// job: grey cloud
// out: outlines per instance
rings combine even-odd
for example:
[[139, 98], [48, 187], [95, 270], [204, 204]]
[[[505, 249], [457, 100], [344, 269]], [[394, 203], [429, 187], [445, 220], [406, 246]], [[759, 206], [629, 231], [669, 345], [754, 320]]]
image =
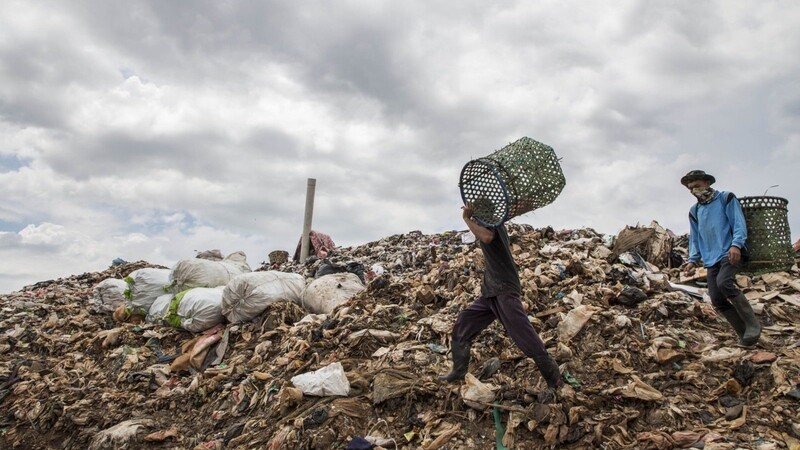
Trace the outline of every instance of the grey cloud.
[[[655, 219], [684, 232], [687, 196], [676, 180], [687, 170], [704, 166], [735, 192], [760, 194], [769, 184], [782, 184], [772, 194], [790, 196], [799, 189], [783, 153], [766, 154], [791, 142], [800, 109], [793, 87], [797, 65], [737, 40], [733, 49], [722, 44], [744, 24], [756, 41], [769, 38], [772, 9], [761, 9], [744, 23], [725, 3], [635, 3], [629, 6], [541, 5], [521, 2], [487, 6], [480, 2], [437, 4], [419, 2], [377, 3], [195, 2], [190, 9], [178, 2], [133, 2], [48, 3], [38, 14], [56, 14], [60, 20], [36, 36], [26, 36], [17, 48], [0, 47], [0, 119], [5, 122], [1, 135], [38, 157], [30, 162], [31, 177], [0, 176], [0, 181], [20, 182], [0, 188], [17, 198], [4, 199], [3, 219], [18, 223], [60, 223], [114, 247], [95, 234], [140, 232], [153, 240], [142, 247], [164, 246], [159, 254], [174, 257], [197, 248], [243, 245], [292, 249], [301, 230], [306, 178], [318, 178], [314, 227], [333, 236], [336, 243], [357, 244], [414, 229], [433, 232], [465, 227], [459, 217], [458, 173], [467, 160], [487, 155], [523, 135], [553, 145], [562, 162], [569, 184], [556, 203], [519, 220], [541, 226], [589, 226], [613, 234], [625, 225]], [[256, 126], [177, 115], [160, 124], [159, 132], [127, 130], [112, 119], [141, 118], [142, 99], [168, 108], [229, 106], [272, 101], [265, 92], [276, 92], [289, 114], [313, 110], [296, 123], [258, 121]], [[135, 103], [105, 96], [131, 75], [149, 81]], [[65, 130], [71, 110], [90, 101], [106, 109], [87, 113], [87, 125]], [[181, 224], [165, 223], [163, 217], [178, 213], [188, 216]], [[368, 146], [349, 134], [362, 127], [367, 130]], [[59, 28], [81, 30], [57, 43]], [[786, 50], [797, 41], [785, 21]], [[269, 80], [288, 78], [286, 93]], [[58, 183], [34, 183], [38, 176], [58, 179]], [[311, 130], [319, 126], [324, 149]], [[2, 234], [0, 246], [15, 244]], [[169, 130], [174, 118], [187, 120]]]
[[800, 118], [800, 94], [784, 100], [782, 105], [780, 107], [780, 112], [789, 116], [793, 118]]
[[[66, 91], [71, 86], [91, 86], [96, 87], [103, 82], [103, 75], [96, 71], [94, 62], [86, 52], [72, 46], [71, 40], [58, 38], [46, 32], [34, 35], [18, 35], [14, 30], [8, 32], [13, 38], [8, 41], [9, 45], [0, 45], [0, 60], [5, 63], [0, 65], [0, 80], [4, 80], [0, 88], [0, 117], [11, 123], [27, 126], [35, 126], [51, 128], [63, 128], [71, 106]], [[58, 31], [66, 32], [70, 30], [68, 26], [63, 29]]]
[[21, 242], [21, 239], [17, 233], [13, 232], [0, 232], [0, 248], [7, 249], [14, 248], [18, 247]]
[[620, 38], [625, 40], [650, 34], [662, 25], [677, 35], [682, 37], [695, 46], [700, 47], [709, 43], [713, 34], [713, 29], [718, 29], [721, 24], [720, 16], [722, 5], [709, 2], [675, 3], [653, 2], [637, 2], [623, 15], [625, 27], [623, 33]]
[[52, 104], [43, 98], [24, 98], [11, 101], [0, 99], [0, 119], [5, 122], [22, 126], [33, 126], [49, 128], [59, 128], [63, 126], [64, 122], [64, 110], [58, 106]]
[[64, 148], [49, 152], [43, 156], [42, 161], [59, 173], [78, 180], [85, 180], [92, 177], [112, 176], [124, 179], [132, 177], [145, 177], [159, 169], [176, 169], [188, 176], [206, 177], [210, 179], [220, 178], [228, 181], [236, 176], [229, 171], [230, 150], [223, 139], [212, 130], [152, 138], [135, 136], [122, 132], [111, 132], [98, 136], [77, 136]]

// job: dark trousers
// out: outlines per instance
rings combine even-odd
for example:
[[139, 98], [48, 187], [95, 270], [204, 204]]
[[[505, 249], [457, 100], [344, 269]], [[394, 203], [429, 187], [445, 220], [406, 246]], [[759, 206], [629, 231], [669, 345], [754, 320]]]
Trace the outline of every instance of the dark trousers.
[[500, 321], [508, 334], [525, 355], [534, 359], [537, 363], [549, 357], [543, 342], [529, 321], [518, 294], [504, 294], [496, 297], [480, 297], [468, 307], [460, 312], [456, 320], [453, 331], [453, 339], [460, 342], [470, 342], [496, 319]]
[[734, 308], [728, 299], [738, 296], [740, 292], [736, 284], [735, 276], [741, 268], [741, 263], [734, 265], [730, 264], [727, 257], [724, 258], [712, 266], [707, 268], [707, 274], [708, 292], [713, 305], [717, 310], [722, 311], [728, 310]]

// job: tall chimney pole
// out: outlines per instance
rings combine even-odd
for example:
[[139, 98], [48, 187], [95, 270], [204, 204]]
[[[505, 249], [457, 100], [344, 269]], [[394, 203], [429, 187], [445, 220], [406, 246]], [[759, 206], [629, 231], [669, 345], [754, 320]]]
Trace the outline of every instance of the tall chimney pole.
[[313, 209], [316, 183], [316, 179], [312, 178], [308, 178], [307, 182], [307, 186], [304, 223], [301, 244], [300, 259], [300, 263], [304, 263], [309, 256], [310, 246], [310, 235], [312, 224]]

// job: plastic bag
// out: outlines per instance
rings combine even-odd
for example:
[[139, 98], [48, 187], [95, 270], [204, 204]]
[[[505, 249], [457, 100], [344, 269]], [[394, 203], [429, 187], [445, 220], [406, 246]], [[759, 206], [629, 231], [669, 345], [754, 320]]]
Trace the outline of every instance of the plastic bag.
[[467, 373], [465, 379], [465, 383], [461, 388], [461, 394], [466, 405], [475, 409], [482, 410], [486, 409], [486, 404], [491, 404], [495, 399], [495, 394], [490, 385], [482, 383], [473, 375], [469, 373]]
[[563, 342], [567, 342], [579, 333], [583, 327], [599, 308], [587, 305], [581, 305], [569, 312], [561, 323], [559, 323], [557, 328], [559, 341]]
[[344, 265], [336, 264], [326, 259], [321, 262], [314, 275], [315, 278], [320, 278], [323, 276], [332, 274], [349, 272], [357, 275], [362, 283], [365, 283], [365, 269], [362, 263], [350, 262]]
[[247, 273], [237, 276], [228, 283], [223, 290], [222, 303], [222, 314], [232, 323], [244, 322], [251, 320], [263, 312], [269, 304], [282, 300], [288, 300], [297, 304], [301, 303], [302, 293], [305, 287], [305, 278], [298, 274], [273, 271]]
[[321, 396], [348, 396], [350, 387], [349, 381], [346, 376], [341, 362], [334, 362], [314, 372], [306, 373], [292, 377], [291, 382], [306, 395]]
[[202, 287], [210, 288], [217, 287], [223, 287], [235, 277], [242, 274], [252, 272], [246, 261], [246, 255], [240, 251], [228, 255], [225, 259], [218, 261], [200, 258], [181, 260], [173, 267], [169, 277], [171, 284], [175, 286], [176, 291], [181, 291], [193, 288]]
[[176, 295], [171, 301], [166, 321], [175, 328], [180, 327], [188, 331], [198, 333], [213, 327], [224, 320], [221, 310], [223, 287], [217, 288], [196, 288], [184, 291]]
[[319, 314], [330, 314], [339, 304], [343, 303], [365, 289], [358, 276], [348, 272], [344, 273], [326, 275], [315, 280], [308, 285], [304, 291], [302, 297], [302, 306], [312, 313]]
[[169, 313], [169, 308], [174, 295], [172, 294], [164, 294], [156, 299], [151, 306], [144, 320], [148, 323], [160, 324], [164, 322]]
[[128, 288], [128, 284], [123, 279], [107, 278], [96, 285], [93, 289], [93, 297], [90, 302], [98, 311], [111, 313], [125, 302], [124, 292]]
[[130, 314], [145, 316], [156, 298], [166, 293], [169, 289], [170, 280], [169, 282], [170, 269], [143, 268], [130, 273], [125, 279], [128, 285], [128, 289], [125, 295], [127, 299], [126, 304], [126, 308]]

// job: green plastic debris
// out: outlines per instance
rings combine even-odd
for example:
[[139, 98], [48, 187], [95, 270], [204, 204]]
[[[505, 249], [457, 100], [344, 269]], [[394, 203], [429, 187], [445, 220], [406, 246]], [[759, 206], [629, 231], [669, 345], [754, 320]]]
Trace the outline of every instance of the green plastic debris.
[[505, 433], [505, 428], [501, 420], [500, 411], [497, 407], [493, 407], [493, 415], [495, 423], [496, 431], [496, 446], [497, 450], [508, 450], [502, 443], [503, 437]]
[[565, 381], [573, 387], [576, 388], [580, 388], [581, 384], [579, 380], [578, 380], [568, 372], [565, 371], [562, 375], [563, 380]]
[[180, 303], [186, 294], [189, 290], [187, 289], [175, 295], [171, 301], [165, 321], [167, 323], [175, 328], [179, 328], [181, 325], [181, 317], [177, 314], [177, 310]]

